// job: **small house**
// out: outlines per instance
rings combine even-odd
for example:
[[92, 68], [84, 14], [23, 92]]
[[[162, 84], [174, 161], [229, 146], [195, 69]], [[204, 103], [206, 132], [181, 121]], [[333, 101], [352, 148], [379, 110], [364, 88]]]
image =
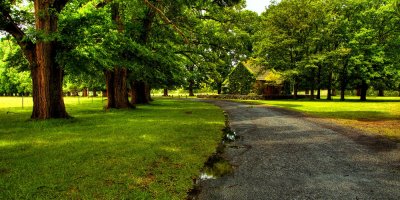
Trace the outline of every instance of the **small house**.
[[253, 74], [254, 74], [256, 78], [255, 82], [253, 86], [254, 89], [257, 94], [262, 95], [266, 97], [277, 96], [281, 95], [283, 86], [283, 79], [281, 75], [277, 72], [271, 69], [267, 69], [264, 67], [260, 65], [258, 65], [251, 61], [248, 61], [244, 64], [248, 70]]
[[267, 98], [281, 95], [283, 86], [283, 79], [281, 75], [273, 70], [269, 70], [262, 66], [258, 65], [251, 61], [239, 63], [237, 67], [233, 69], [228, 78], [224, 83], [225, 87], [225, 93], [234, 94], [245, 94], [254, 93], [265, 96]]

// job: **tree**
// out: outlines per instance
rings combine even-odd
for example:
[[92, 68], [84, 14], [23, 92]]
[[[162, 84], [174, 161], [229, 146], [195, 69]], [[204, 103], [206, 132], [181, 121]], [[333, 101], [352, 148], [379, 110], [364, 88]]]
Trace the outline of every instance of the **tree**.
[[[69, 117], [66, 111], [63, 99], [62, 90], [63, 70], [56, 61], [57, 50], [59, 42], [57, 38], [58, 22], [58, 16], [69, 0], [45, 1], [47, 0], [34, 0], [34, 11], [35, 37], [31, 38], [26, 34], [26, 30], [23, 29], [23, 23], [18, 22], [24, 22], [24, 13], [12, 8], [11, 1], [0, 1], [0, 10], [2, 14], [0, 17], [0, 30], [5, 31], [14, 37], [16, 41], [21, 48], [25, 56], [29, 63], [33, 85], [33, 111], [31, 117], [33, 119], [66, 118]], [[31, 20], [32, 16], [27, 19]]]
[[341, 0], [323, 1], [283, 0], [278, 4], [270, 6], [262, 16], [261, 30], [256, 34], [255, 54], [264, 65], [283, 71], [289, 70], [293, 77], [289, 77], [294, 83], [296, 96], [298, 81], [302, 82], [299, 86], [310, 87], [313, 95], [314, 86], [318, 87], [317, 98], [320, 99], [320, 88], [328, 88], [328, 98], [330, 100], [338, 82], [341, 90], [341, 100], [344, 100], [344, 93], [347, 88], [355, 86], [359, 88], [361, 92], [360, 100], [366, 100], [367, 90], [371, 85], [380, 90], [381, 95], [386, 88], [394, 88], [398, 71], [398, 41], [399, 35], [398, 26], [399, 18], [396, 12], [396, 1], [388, 0], [373, 1], [363, 0]]

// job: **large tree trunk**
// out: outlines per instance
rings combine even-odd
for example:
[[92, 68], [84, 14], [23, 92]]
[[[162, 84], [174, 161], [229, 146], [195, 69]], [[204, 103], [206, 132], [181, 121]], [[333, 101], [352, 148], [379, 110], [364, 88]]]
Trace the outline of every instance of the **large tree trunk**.
[[[313, 88], [310, 90], [310, 93], [311, 93], [310, 98], [311, 100], [314, 100], [315, 99], [315, 94], [314, 94], [315, 93], [314, 88]], [[313, 87], [313, 86], [312, 86]]]
[[168, 89], [166, 87], [163, 92], [163, 96], [166, 96], [164, 97], [168, 96]]
[[313, 69], [311, 73], [311, 77], [310, 75], [311, 79], [310, 81], [311, 83], [311, 87], [310, 91], [311, 95], [310, 94], [310, 99], [313, 100], [315, 99], [315, 81], [316, 83], [315, 74], [315, 69]]
[[86, 88], [83, 88], [82, 93], [82, 97], [87, 97], [88, 95], [88, 88], [84, 87]]
[[[31, 117], [33, 119], [65, 118], [69, 117], [66, 111], [63, 99], [62, 85], [63, 81], [63, 71], [55, 61], [57, 48], [57, 41], [47, 41], [43, 38], [39, 38], [36, 42], [34, 53], [25, 53], [25, 54], [30, 62], [32, 82], [33, 84], [33, 111]], [[35, 12], [36, 31], [41, 31], [45, 35], [44, 37], [57, 32], [57, 28], [58, 18], [56, 13], [53, 13], [53, 7], [61, 10], [63, 5], [55, 3], [52, 5], [51, 1], [39, 0], [34, 0]]]
[[383, 97], [384, 95], [384, 90], [383, 89], [379, 89], [378, 92], [378, 96]]
[[328, 81], [327, 96], [327, 100], [332, 100], [332, 71], [330, 71], [328, 77]]
[[340, 98], [341, 101], [345, 101], [345, 92], [347, 85], [347, 71], [348, 59], [346, 59], [346, 62], [344, 64], [341, 75], [340, 80], [340, 93], [341, 97]]
[[127, 69], [123, 68], [119, 68], [117, 67], [112, 71], [106, 71], [105, 74], [106, 78], [107, 94], [108, 103], [107, 105], [107, 109], [114, 108], [120, 109], [123, 108], [130, 108], [132, 107], [129, 102], [128, 100], [127, 81]]
[[37, 44], [38, 47], [36, 52], [38, 56], [38, 60], [37, 65], [31, 68], [31, 72], [33, 87], [33, 111], [31, 117], [33, 119], [65, 118], [69, 117], [68, 116], [63, 99], [62, 85], [63, 79], [63, 71], [55, 65], [54, 58], [52, 59], [50, 55], [52, 50], [50, 50], [52, 45], [43, 44], [45, 42], [41, 42], [42, 44]]
[[368, 86], [365, 80], [362, 80], [361, 90], [360, 99], [362, 101], [366, 101], [367, 91], [368, 90]]
[[321, 70], [321, 65], [318, 65], [317, 78], [317, 94], [316, 99], [321, 99], [321, 72], [322, 68]]
[[294, 86], [294, 99], [297, 99], [298, 95], [298, 86], [299, 84], [297, 79], [295, 79]]
[[222, 82], [218, 82], [217, 85], [217, 90], [218, 94], [221, 94], [222, 92]]
[[190, 80], [189, 83], [189, 89], [188, 87], [189, 92], [189, 96], [195, 96], [194, 93], [194, 80]]
[[132, 81], [130, 85], [131, 85], [131, 103], [134, 104], [146, 104], [150, 103], [151, 99], [150, 88], [148, 84], [143, 81]]
[[98, 95], [97, 94], [97, 90], [95, 89], [93, 89], [92, 93], [93, 91], [93, 97], [97, 97]]
[[340, 101], [345, 101], [345, 89], [346, 89], [345, 85], [341, 85], [340, 93], [341, 97], [340, 95]]

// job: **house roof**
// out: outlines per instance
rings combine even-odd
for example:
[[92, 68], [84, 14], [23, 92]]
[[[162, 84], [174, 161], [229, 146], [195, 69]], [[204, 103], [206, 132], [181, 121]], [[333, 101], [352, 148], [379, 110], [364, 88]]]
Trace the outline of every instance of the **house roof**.
[[282, 84], [284, 80], [280, 73], [277, 72], [272, 69], [272, 70], [267, 69], [264, 67], [260, 65], [255, 64], [253, 61], [250, 60], [246, 62], [243, 62], [243, 64], [250, 72], [256, 76], [256, 80], [259, 81], [265, 81], [269, 83], [276, 84]]
[[256, 65], [255, 63], [251, 61], [246, 61], [248, 62], [243, 62], [243, 64], [250, 72], [256, 76], [256, 80], [261, 80], [265, 81], [267, 76], [268, 76], [269, 72], [270, 71], [266, 69], [260, 65]]

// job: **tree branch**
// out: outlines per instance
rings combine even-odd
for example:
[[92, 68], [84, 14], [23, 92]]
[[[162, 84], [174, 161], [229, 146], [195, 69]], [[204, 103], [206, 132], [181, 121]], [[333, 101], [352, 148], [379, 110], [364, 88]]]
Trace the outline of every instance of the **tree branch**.
[[190, 60], [193, 64], [197, 64], [192, 57], [187, 54], [187, 52], [183, 51], [177, 51], [179, 52], [175, 52], [175, 54], [179, 54], [184, 56]]
[[163, 23], [170, 24], [173, 28], [174, 30], [180, 34], [183, 38], [186, 44], [190, 43], [189, 42], [188, 39], [187, 39], [182, 31], [166, 16], [165, 15], [163, 11], [162, 11], [147, 0], [143, 0], [143, 1], [149, 8], [153, 10], [160, 15], [161, 19], [165, 22]]
[[32, 64], [34, 61], [34, 56], [33, 58], [35, 46], [32, 41], [27, 39], [25, 33], [17, 25], [12, 18], [8, 10], [3, 9], [1, 8], [2, 13], [0, 21], [0, 30], [1, 30], [5, 31], [13, 36], [21, 48], [29, 62]]

